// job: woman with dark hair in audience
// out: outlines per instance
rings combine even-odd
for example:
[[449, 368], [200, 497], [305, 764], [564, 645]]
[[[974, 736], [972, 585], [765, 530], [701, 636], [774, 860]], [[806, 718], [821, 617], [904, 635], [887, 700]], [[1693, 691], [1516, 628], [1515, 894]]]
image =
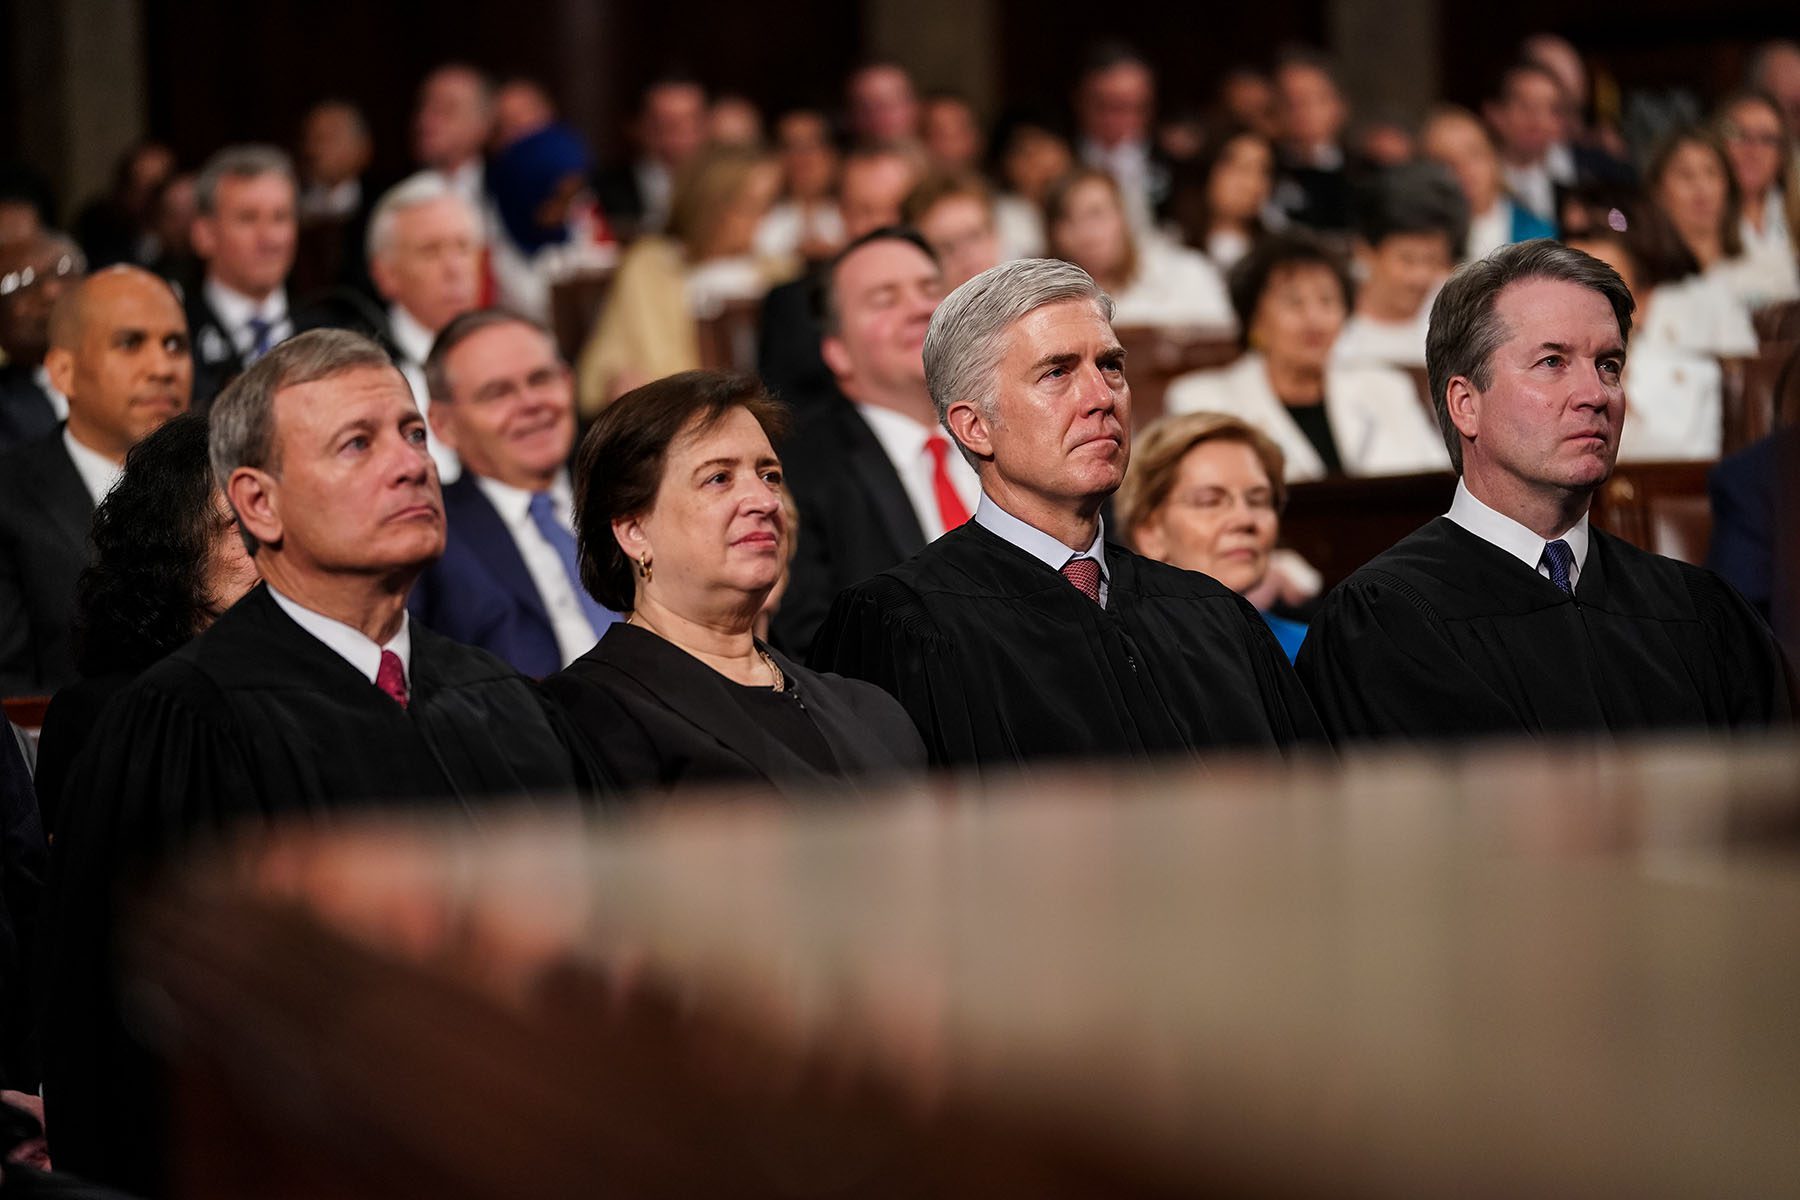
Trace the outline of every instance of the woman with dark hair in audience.
[[1227, 124], [1209, 132], [1188, 176], [1191, 181], [1178, 189], [1174, 213], [1188, 243], [1200, 248], [1221, 271], [1227, 271], [1270, 231], [1267, 221], [1274, 180], [1275, 152], [1271, 140], [1245, 124]]
[[[1738, 186], [1722, 144], [1710, 131], [1691, 127], [1671, 133], [1653, 152], [1645, 180], [1645, 195], [1677, 235], [1695, 268], [1664, 296], [1664, 311], [1684, 327], [1680, 337], [1690, 349], [1722, 356], [1754, 355], [1758, 344], [1749, 315], [1743, 246], [1739, 225], [1740, 201]], [[1640, 220], [1649, 213], [1631, 214]]]
[[1800, 166], [1793, 135], [1778, 104], [1765, 93], [1745, 90], [1727, 98], [1715, 111], [1714, 123], [1723, 144], [1741, 197], [1739, 231], [1746, 262], [1744, 277], [1745, 296], [1752, 308], [1800, 298], [1800, 271], [1792, 232], [1800, 227]]
[[1052, 187], [1044, 204], [1050, 255], [1081, 267], [1114, 299], [1114, 327], [1150, 326], [1234, 328], [1236, 324], [1220, 271], [1201, 253], [1158, 236], [1139, 238], [1132, 232], [1119, 186], [1110, 174], [1097, 168], [1079, 168]]
[[1306, 625], [1269, 611], [1280, 597], [1281, 572], [1273, 572], [1280, 515], [1286, 496], [1283, 452], [1270, 438], [1235, 416], [1202, 412], [1162, 418], [1135, 437], [1129, 468], [1114, 501], [1115, 512], [1128, 540], [1144, 555], [1177, 567], [1209, 575], [1251, 602], [1269, 626], [1291, 662], [1305, 637]]
[[1073, 153], [1066, 138], [1045, 118], [1016, 112], [1000, 119], [992, 139], [990, 172], [998, 184], [995, 200], [995, 226], [1001, 242], [1001, 261], [1044, 255], [1046, 242], [1042, 206], [1051, 186], [1068, 173], [1073, 164]]
[[1230, 287], [1247, 353], [1227, 368], [1185, 374], [1169, 384], [1165, 407], [1171, 413], [1206, 411], [1234, 415], [1268, 435], [1284, 452], [1290, 481], [1333, 475], [1384, 475], [1447, 469], [1446, 446], [1409, 376], [1386, 365], [1333, 363], [1331, 353], [1350, 311], [1351, 284], [1344, 262], [1313, 234], [1294, 231], [1269, 236], [1246, 256], [1231, 273]]
[[873, 684], [812, 672], [772, 650], [753, 635], [758, 613], [785, 570], [790, 529], [783, 508], [781, 467], [771, 444], [784, 433], [785, 412], [751, 376], [693, 370], [632, 390], [609, 407], [583, 441], [576, 468], [576, 528], [583, 585], [602, 603], [626, 614], [587, 655], [544, 682], [625, 785], [663, 789], [704, 781], [739, 781], [799, 792], [843, 785], [844, 779], [922, 769], [925, 749], [904, 708]]
[[208, 427], [204, 416], [189, 413], [170, 420], [129, 451], [121, 479], [96, 509], [91, 532], [96, 555], [77, 585], [75, 626], [81, 679], [55, 694], [41, 733], [36, 783], [46, 831], [52, 835], [63, 781], [107, 701], [145, 669], [201, 632], [257, 583], [256, 569], [240, 538], [235, 517], [215, 483], [208, 460]]

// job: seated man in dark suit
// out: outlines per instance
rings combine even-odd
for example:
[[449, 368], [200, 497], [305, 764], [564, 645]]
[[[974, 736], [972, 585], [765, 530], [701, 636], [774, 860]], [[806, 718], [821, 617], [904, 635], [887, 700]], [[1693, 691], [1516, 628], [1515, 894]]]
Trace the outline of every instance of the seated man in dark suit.
[[443, 490], [448, 539], [443, 557], [424, 571], [409, 600], [409, 610], [434, 631], [502, 657], [522, 673], [540, 678], [561, 669], [589, 650], [618, 616], [595, 601], [580, 584], [572, 522], [573, 499], [567, 466], [575, 436], [572, 378], [548, 331], [516, 314], [497, 309], [468, 313], [451, 321], [437, 338], [424, 367], [433, 402], [428, 416], [441, 441], [462, 458], [464, 474]]
[[203, 412], [231, 379], [298, 328], [286, 282], [294, 261], [298, 237], [296, 176], [289, 156], [272, 146], [242, 145], [219, 150], [201, 169], [195, 188], [197, 212], [192, 228], [193, 247], [205, 266], [202, 284], [187, 295], [187, 315], [194, 348], [194, 407]]
[[[1775, 619], [1783, 583], [1792, 589], [1800, 580], [1783, 574], [1778, 537], [1800, 517], [1800, 426], [1789, 426], [1721, 460], [1707, 477], [1714, 525], [1706, 564], [1733, 585], [1765, 619]], [[1789, 573], [1800, 569], [1800, 562], [1789, 564]], [[1800, 629], [1785, 632], [1800, 635]]]
[[70, 284], [77, 282], [87, 269], [81, 250], [60, 234], [41, 233], [14, 243], [0, 245], [0, 353], [4, 353], [4, 366], [0, 366], [0, 452], [51, 433], [67, 415], [67, 398], [52, 385], [43, 362], [48, 349], [49, 318], [55, 304]]
[[1458, 269], [1433, 302], [1426, 356], [1434, 404], [1460, 482], [1449, 510], [1374, 559], [1330, 593], [1300, 652], [1297, 665], [1334, 740], [1576, 736], [1608, 738], [1652, 731], [1756, 729], [1791, 719], [1786, 670], [1769, 628], [1728, 585], [1707, 571], [1647, 552], [1590, 525], [1589, 506], [1612, 472], [1628, 410], [1622, 380], [1635, 302], [1616, 270], [1578, 250], [1542, 239], [1508, 246]]
[[643, 91], [642, 103], [632, 131], [639, 153], [635, 160], [601, 168], [594, 176], [594, 193], [599, 206], [618, 237], [625, 240], [662, 231], [668, 220], [676, 176], [706, 145], [707, 94], [702, 84], [686, 75], [670, 74], [654, 80]]
[[981, 494], [977, 477], [939, 427], [925, 378], [921, 349], [931, 316], [943, 294], [939, 263], [916, 232], [890, 226], [851, 243], [827, 270], [823, 352], [841, 393], [780, 448], [786, 477], [800, 517], [798, 543], [787, 586], [771, 628], [776, 645], [797, 658], [806, 655], [819, 625], [839, 592], [911, 557], [932, 540], [967, 520]]
[[388, 802], [456, 814], [482, 799], [566, 798], [596, 783], [592, 762], [562, 718], [522, 677], [491, 655], [453, 642], [407, 620], [405, 598], [419, 572], [444, 550], [444, 517], [423, 423], [405, 381], [380, 346], [353, 333], [321, 330], [297, 336], [260, 359], [221, 396], [211, 415], [209, 456], [263, 582], [192, 641], [148, 669], [108, 707], [65, 787], [51, 909], [57, 943], [44, 1091], [58, 1165], [135, 1192], [159, 1194], [164, 1105], [154, 1067], [112, 1007], [115, 892], [124, 883], [191, 841], [220, 831]]
[[1130, 398], [1122, 350], [1111, 326], [1112, 302], [1080, 267], [1036, 258], [993, 267], [949, 294], [932, 319], [924, 348], [925, 373], [938, 416], [979, 475], [982, 493], [973, 518], [912, 557], [841, 594], [813, 643], [812, 666], [876, 683], [897, 697], [915, 721], [934, 764], [997, 767], [1057, 759], [1197, 757], [1224, 747], [1284, 751], [1323, 732], [1277, 641], [1253, 608], [1217, 580], [1143, 558], [1105, 540], [1101, 508], [1123, 480], [1130, 447]]
[[[796, 410], [796, 429], [804, 427], [815, 412], [835, 398], [832, 375], [820, 355], [822, 266], [770, 291], [764, 299], [760, 319], [757, 371], [773, 393]], [[920, 168], [918, 158], [904, 149], [889, 147], [855, 151], [845, 159], [839, 182], [839, 203], [846, 238], [853, 241], [875, 230], [899, 224], [903, 203], [917, 182]]]
[[137, 441], [188, 406], [192, 374], [186, 322], [179, 302], [166, 282], [140, 268], [121, 266], [104, 270], [63, 295], [52, 315], [45, 365], [53, 386], [68, 397], [68, 421], [55, 431], [0, 458], [0, 696], [48, 694], [77, 676], [70, 625], [78, 577], [90, 558], [88, 533], [93, 511], [122, 471], [125, 454]]

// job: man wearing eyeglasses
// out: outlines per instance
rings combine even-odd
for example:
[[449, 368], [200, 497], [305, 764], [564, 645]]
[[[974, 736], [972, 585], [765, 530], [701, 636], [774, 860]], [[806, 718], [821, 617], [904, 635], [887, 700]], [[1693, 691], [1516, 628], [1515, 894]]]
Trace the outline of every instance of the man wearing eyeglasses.
[[68, 414], [67, 398], [55, 388], [44, 365], [51, 312], [58, 298], [85, 273], [85, 260], [73, 242], [59, 234], [41, 232], [17, 243], [0, 246], [0, 351], [4, 352], [6, 365], [0, 368], [0, 453], [51, 433]]
[[68, 399], [67, 419], [47, 435], [0, 456], [0, 696], [47, 695], [75, 677], [71, 624], [77, 580], [89, 557], [88, 533], [94, 509], [121, 475], [127, 450], [189, 405], [193, 374], [185, 314], [168, 283], [137, 267], [118, 266], [103, 271], [64, 292], [50, 314], [44, 364], [52, 385]]

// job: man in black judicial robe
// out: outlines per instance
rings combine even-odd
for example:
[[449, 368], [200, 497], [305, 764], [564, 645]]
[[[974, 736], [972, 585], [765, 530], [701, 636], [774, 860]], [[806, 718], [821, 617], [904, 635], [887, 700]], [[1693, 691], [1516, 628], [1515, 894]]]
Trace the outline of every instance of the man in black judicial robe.
[[906, 562], [842, 593], [813, 645], [813, 666], [878, 683], [907, 707], [936, 765], [1003, 766], [1040, 760], [1194, 755], [1216, 747], [1284, 749], [1320, 737], [1318, 721], [1268, 627], [1243, 600], [1211, 578], [1144, 559], [1104, 539], [1101, 506], [1122, 481], [1129, 453], [1130, 396], [1108, 300], [1079, 267], [1051, 260], [1021, 260], [986, 272], [953, 291], [934, 314], [924, 351], [928, 383], [947, 430], [976, 467], [983, 491], [973, 520], [937, 540]]
[[409, 623], [404, 600], [415, 577], [444, 547], [444, 519], [438, 484], [409, 386], [377, 344], [347, 331], [316, 331], [290, 340], [263, 357], [222, 395], [211, 414], [212, 457], [264, 582], [190, 643], [148, 670], [110, 705], [66, 785], [51, 887], [55, 946], [45, 1091], [56, 1163], [104, 1183], [153, 1194], [160, 1190], [164, 1130], [155, 1062], [127, 1031], [114, 1004], [115, 892], [188, 843], [242, 825], [309, 817], [380, 803], [462, 813], [478, 801], [539, 797], [560, 801], [596, 787], [598, 770], [556, 709], [502, 661]]
[[1708, 571], [1643, 551], [1590, 525], [1589, 502], [1612, 471], [1627, 406], [1620, 383], [1634, 302], [1616, 273], [1596, 259], [1546, 240], [1514, 245], [1461, 269], [1438, 294], [1429, 323], [1428, 368], [1440, 421], [1462, 477], [1451, 510], [1362, 567], [1328, 597], [1301, 650], [1297, 666], [1333, 739], [1427, 739], [1500, 735], [1615, 735], [1655, 729], [1754, 729], [1791, 718], [1788, 672], [1770, 631], [1735, 591]]

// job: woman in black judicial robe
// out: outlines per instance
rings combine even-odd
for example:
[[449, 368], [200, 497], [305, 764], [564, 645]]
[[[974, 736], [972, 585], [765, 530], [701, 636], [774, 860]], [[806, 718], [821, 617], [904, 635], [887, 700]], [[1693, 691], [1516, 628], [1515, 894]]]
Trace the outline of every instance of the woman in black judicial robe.
[[78, 583], [75, 626], [81, 679], [59, 690], [48, 709], [40, 736], [36, 784], [45, 832], [54, 837], [63, 783], [107, 701], [146, 668], [200, 633], [256, 583], [256, 570], [237, 531], [236, 520], [215, 483], [208, 458], [206, 419], [186, 413], [165, 423], [128, 452], [120, 480], [96, 509], [92, 529], [95, 556]]
[[923, 767], [924, 747], [904, 709], [873, 685], [808, 670], [767, 647], [752, 634], [758, 612], [785, 570], [791, 529], [783, 510], [780, 467], [771, 443], [782, 434], [784, 413], [753, 377], [689, 371], [634, 390], [611, 405], [585, 439], [576, 469], [576, 525], [584, 584], [599, 602], [629, 615], [609, 629], [592, 651], [544, 682], [624, 787], [668, 788], [695, 783], [739, 780], [793, 793], [837, 789], [853, 777], [890, 775]]

